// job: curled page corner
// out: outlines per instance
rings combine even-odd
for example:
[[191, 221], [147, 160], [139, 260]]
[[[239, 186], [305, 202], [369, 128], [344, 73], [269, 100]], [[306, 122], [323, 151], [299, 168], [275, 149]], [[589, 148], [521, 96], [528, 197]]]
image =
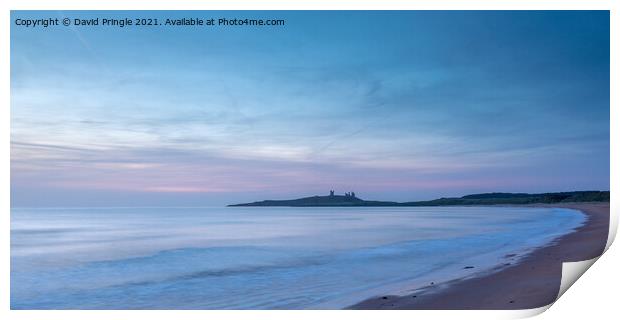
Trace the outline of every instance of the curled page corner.
[[617, 233], [619, 216], [617, 213], [617, 208], [612, 204], [614, 203], [610, 203], [611, 207], [610, 208], [610, 214], [609, 229], [607, 242], [603, 253], [607, 251], [614, 241]]
[[556, 299], [550, 304], [537, 308], [518, 310], [513, 314], [511, 314], [515, 319], [518, 318], [522, 319], [539, 315], [548, 310], [554, 303], [558, 301], [565, 292], [600, 258], [600, 256], [587, 260], [575, 262], [564, 262], [562, 265], [562, 274], [560, 287]]
[[540, 307], [530, 309], [514, 310], [514, 313], [511, 313], [511, 319], [521, 319], [533, 317], [541, 314], [550, 308], [553, 303]]
[[562, 264], [562, 275], [560, 287], [556, 301], [588, 270], [598, 259], [600, 256], [593, 259], [575, 262], [566, 262]]

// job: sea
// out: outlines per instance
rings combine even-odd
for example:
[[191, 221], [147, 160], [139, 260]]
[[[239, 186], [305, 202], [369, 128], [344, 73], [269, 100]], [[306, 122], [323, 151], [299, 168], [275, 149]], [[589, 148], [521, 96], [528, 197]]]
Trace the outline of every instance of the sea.
[[406, 294], [426, 287], [492, 272], [509, 263], [515, 263], [528, 252], [545, 245], [583, 225], [586, 216], [572, 209], [516, 207], [339, 207], [316, 208], [265, 207], [133, 208], [11, 208], [11, 284], [10, 301], [11, 309], [341, 309], [371, 297], [390, 294]]

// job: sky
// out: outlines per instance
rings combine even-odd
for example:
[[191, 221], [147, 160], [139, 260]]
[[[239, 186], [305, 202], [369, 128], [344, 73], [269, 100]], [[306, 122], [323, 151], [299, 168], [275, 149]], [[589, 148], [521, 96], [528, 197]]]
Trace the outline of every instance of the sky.
[[284, 27], [68, 27], [28, 28], [11, 25], [11, 207], [80, 206], [214, 206], [267, 199], [283, 199], [355, 191], [359, 198], [371, 200], [414, 201], [484, 192], [547, 192], [581, 190], [609, 190], [610, 156], [609, 12], [605, 11], [472, 11], [364, 12], [360, 11], [184, 12], [56, 12], [12, 11], [11, 20], [45, 18], [171, 18], [210, 17], [285, 19]]

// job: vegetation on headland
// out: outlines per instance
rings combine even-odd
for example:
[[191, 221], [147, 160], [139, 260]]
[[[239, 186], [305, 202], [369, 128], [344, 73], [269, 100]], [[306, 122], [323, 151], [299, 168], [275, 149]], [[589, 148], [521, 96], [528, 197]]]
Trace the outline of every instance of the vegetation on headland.
[[342, 195], [336, 195], [330, 190], [330, 195], [324, 196], [316, 196], [290, 200], [267, 200], [249, 203], [229, 205], [230, 206], [276, 206], [299, 207], [333, 207], [356, 206], [443, 206], [476, 205], [519, 204], [524, 204], [547, 203], [545, 204], [576, 202], [609, 202], [610, 198], [610, 191], [585, 191], [563, 192], [533, 194], [523, 193], [488, 193], [467, 195], [459, 198], [443, 198], [426, 201], [398, 202], [382, 201], [371, 201], [363, 200], [355, 196], [353, 192]]

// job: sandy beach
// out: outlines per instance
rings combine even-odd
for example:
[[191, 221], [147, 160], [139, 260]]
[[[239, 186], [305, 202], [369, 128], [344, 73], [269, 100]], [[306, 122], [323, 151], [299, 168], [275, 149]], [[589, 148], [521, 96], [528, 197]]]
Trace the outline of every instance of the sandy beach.
[[390, 295], [371, 298], [349, 307], [351, 309], [527, 309], [541, 307], [552, 303], [556, 298], [560, 287], [563, 262], [571, 262], [592, 259], [602, 254], [606, 244], [609, 226], [609, 203], [575, 203], [570, 204], [536, 205], [535, 206], [570, 208], [582, 211], [587, 217], [586, 223], [575, 231], [559, 238], [548, 245], [537, 249], [519, 261], [499, 267], [495, 271], [482, 273], [476, 277], [452, 281], [447, 283], [434, 283], [422, 288], [412, 288], [412, 293], [402, 296]]

